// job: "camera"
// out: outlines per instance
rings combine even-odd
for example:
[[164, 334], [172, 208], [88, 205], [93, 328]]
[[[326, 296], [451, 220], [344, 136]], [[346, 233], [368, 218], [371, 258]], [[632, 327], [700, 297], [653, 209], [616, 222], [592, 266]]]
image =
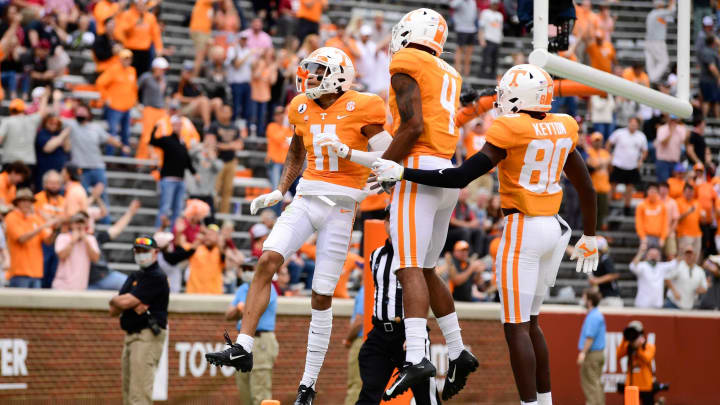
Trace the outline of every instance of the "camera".
[[157, 336], [162, 333], [162, 329], [155, 318], [152, 315], [149, 311], [146, 312], [148, 319], [148, 326], [151, 330], [154, 335]]

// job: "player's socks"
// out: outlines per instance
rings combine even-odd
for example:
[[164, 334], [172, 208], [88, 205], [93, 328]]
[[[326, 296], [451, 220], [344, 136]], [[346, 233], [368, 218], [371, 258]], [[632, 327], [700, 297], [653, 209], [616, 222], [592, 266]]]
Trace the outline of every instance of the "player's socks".
[[548, 393], [537, 393], [537, 399], [538, 405], [552, 405], [552, 399], [551, 392], [546, 392]]
[[427, 320], [424, 318], [406, 318], [404, 321], [405, 325], [406, 339], [406, 362], [413, 364], [417, 364], [421, 362], [425, 355], [425, 348], [427, 337]]
[[539, 401], [535, 401], [527, 402], [521, 401], [521, 405], [539, 405], [538, 402]]
[[252, 352], [253, 347], [254, 343], [254, 338], [248, 335], [244, 334], [240, 334], [239, 333], [236, 339], [236, 343], [241, 345], [247, 352]]
[[332, 327], [332, 308], [325, 310], [311, 310], [311, 318], [310, 327], [308, 333], [308, 341], [305, 368], [301, 383], [307, 387], [313, 387], [324, 361], [325, 356], [328, 349]]
[[458, 320], [457, 312], [452, 313], [437, 319], [438, 324], [444, 336], [448, 349], [448, 355], [450, 360], [454, 360], [458, 358], [460, 354], [464, 349], [464, 345], [462, 340], [461, 331]]

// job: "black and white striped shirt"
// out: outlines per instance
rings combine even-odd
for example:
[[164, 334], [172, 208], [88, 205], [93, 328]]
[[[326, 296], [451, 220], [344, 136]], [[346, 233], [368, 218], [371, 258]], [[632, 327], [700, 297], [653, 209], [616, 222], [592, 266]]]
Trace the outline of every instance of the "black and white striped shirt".
[[390, 240], [386, 240], [385, 245], [372, 252], [370, 259], [370, 263], [372, 271], [375, 288], [373, 316], [381, 321], [399, 322], [403, 319], [402, 294], [402, 289], [400, 284], [391, 268], [393, 257], [393, 248]]

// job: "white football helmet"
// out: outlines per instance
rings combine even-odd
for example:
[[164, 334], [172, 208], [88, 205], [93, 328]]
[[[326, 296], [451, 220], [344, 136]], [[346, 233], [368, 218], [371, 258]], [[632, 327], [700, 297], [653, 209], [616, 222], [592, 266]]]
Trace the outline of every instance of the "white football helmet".
[[448, 29], [447, 24], [442, 15], [435, 11], [427, 8], [420, 8], [407, 13], [393, 28], [390, 49], [393, 54], [412, 43], [426, 46], [435, 51], [437, 57], [441, 54], [448, 35]]
[[553, 81], [550, 75], [543, 69], [537, 66], [529, 64], [522, 64], [510, 68], [502, 77], [499, 84], [496, 89], [497, 93], [497, 99], [495, 106], [500, 108], [501, 112], [504, 114], [516, 113], [522, 110], [545, 112], [550, 111], [553, 98]]
[[[316, 99], [325, 94], [331, 94], [349, 90], [355, 77], [355, 71], [351, 59], [342, 50], [332, 47], [323, 47], [314, 51], [304, 59], [300, 63], [297, 69], [296, 78], [296, 88], [298, 92], [303, 92], [311, 99]], [[321, 83], [317, 86], [312, 88], [308, 87], [307, 82], [311, 75], [319, 79]]]

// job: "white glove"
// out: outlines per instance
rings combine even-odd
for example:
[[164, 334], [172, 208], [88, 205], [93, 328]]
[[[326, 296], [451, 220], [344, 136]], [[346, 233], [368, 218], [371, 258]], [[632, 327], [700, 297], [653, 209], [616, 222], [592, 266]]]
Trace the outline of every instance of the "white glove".
[[346, 158], [348, 154], [350, 149], [347, 145], [343, 144], [335, 134], [329, 133], [323, 133], [316, 136], [315, 142], [318, 146], [331, 148], [338, 157], [342, 158]]
[[583, 272], [588, 274], [593, 272], [597, 269], [599, 261], [599, 256], [597, 247], [596, 236], [589, 236], [583, 235], [576, 244], [573, 253], [569, 259], [573, 260], [577, 259], [576, 272]]
[[404, 171], [404, 167], [394, 161], [378, 158], [372, 165], [372, 171], [377, 177], [378, 182], [382, 183], [385, 182], [394, 182], [401, 181], [403, 177]]
[[250, 211], [252, 215], [255, 215], [260, 209], [272, 206], [280, 202], [283, 198], [283, 193], [279, 190], [274, 190], [273, 192], [261, 195], [255, 198], [251, 203]]

